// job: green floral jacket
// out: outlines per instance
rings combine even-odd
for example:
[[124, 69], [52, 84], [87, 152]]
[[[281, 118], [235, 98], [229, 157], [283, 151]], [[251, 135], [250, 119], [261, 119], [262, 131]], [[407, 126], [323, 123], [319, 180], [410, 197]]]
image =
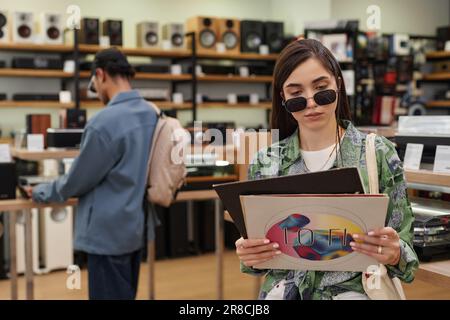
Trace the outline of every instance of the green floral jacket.
[[[375, 140], [379, 177], [380, 192], [389, 195], [390, 199], [385, 224], [395, 229], [400, 236], [401, 250], [401, 257], [398, 266], [386, 266], [391, 276], [395, 276], [406, 282], [413, 281], [415, 271], [418, 267], [418, 259], [412, 244], [414, 218], [407, 195], [403, 169], [402, 164], [392, 143], [384, 137], [377, 136]], [[264, 299], [269, 291], [283, 279], [285, 287], [283, 297], [285, 299], [329, 299], [338, 294], [348, 291], [364, 292], [362, 285], [362, 274], [357, 272], [328, 272], [285, 270], [259, 270], [247, 267], [241, 263], [241, 271], [254, 275], [266, 275], [260, 294], [260, 299]], [[249, 179], [257, 179], [309, 172], [300, 154], [300, 146], [298, 130], [293, 135], [259, 151], [249, 167]], [[341, 151], [338, 155], [333, 167], [359, 167], [365, 190], [368, 190], [368, 180], [365, 157], [365, 141], [366, 135], [357, 130], [349, 121], [343, 121], [346, 132], [341, 143]]]

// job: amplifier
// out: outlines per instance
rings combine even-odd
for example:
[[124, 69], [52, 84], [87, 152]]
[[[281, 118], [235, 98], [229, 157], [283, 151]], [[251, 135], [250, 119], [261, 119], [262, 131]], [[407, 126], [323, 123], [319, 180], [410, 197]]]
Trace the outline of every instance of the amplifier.
[[0, 63], [0, 68], [5, 68], [6, 66], [6, 61], [1, 60]]
[[13, 94], [12, 99], [15, 101], [59, 101], [59, 94], [50, 94], [20, 93], [16, 93], [18, 94]]
[[[237, 70], [236, 66], [229, 66], [209, 65], [201, 64], [200, 66], [203, 73], [209, 75], [207, 74], [216, 75], [223, 75], [234, 74], [232, 75], [238, 74], [238, 70]], [[192, 67], [189, 67], [189, 72], [192, 73]]]
[[51, 128], [47, 130], [47, 141], [48, 147], [59, 148], [79, 148], [81, 143], [81, 139], [84, 131], [83, 129], [55, 129]]
[[255, 65], [251, 66], [248, 66], [249, 72], [250, 75], [254, 75], [271, 76], [273, 75], [274, 67], [275, 66], [262, 66]]
[[0, 93], [0, 101], [5, 100], [7, 99], [7, 95], [4, 93]]
[[0, 200], [11, 199], [15, 199], [16, 197], [17, 179], [15, 163], [0, 163]]
[[134, 65], [136, 72], [153, 73], [169, 73], [170, 69], [170, 67], [166, 65], [145, 64], [140, 64], [138, 65]]
[[16, 57], [12, 59], [12, 68], [33, 69], [63, 69], [63, 62], [61, 59], [36, 57], [35, 58], [21, 57]]
[[83, 61], [79, 63], [79, 67], [80, 71], [91, 71], [92, 69], [93, 62], [91, 61]]

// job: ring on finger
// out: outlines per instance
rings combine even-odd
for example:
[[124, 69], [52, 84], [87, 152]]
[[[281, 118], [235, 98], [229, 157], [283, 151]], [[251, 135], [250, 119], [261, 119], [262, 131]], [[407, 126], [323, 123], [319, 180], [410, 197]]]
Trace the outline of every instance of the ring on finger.
[[377, 252], [378, 254], [382, 254], [382, 246], [378, 246]]

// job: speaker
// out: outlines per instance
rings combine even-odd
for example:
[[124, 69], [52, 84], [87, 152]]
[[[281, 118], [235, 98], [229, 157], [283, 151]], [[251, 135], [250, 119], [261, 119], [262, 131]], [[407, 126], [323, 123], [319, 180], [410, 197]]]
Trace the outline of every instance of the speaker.
[[160, 38], [159, 33], [159, 26], [158, 22], [141, 22], [136, 26], [137, 30], [136, 29], [137, 41], [137, 47], [146, 48], [158, 47]]
[[12, 62], [12, 68], [31, 69], [42, 69], [63, 70], [63, 61], [59, 58], [49, 58], [36, 56], [34, 57], [13, 57]]
[[241, 52], [252, 52], [259, 53], [259, 46], [265, 43], [264, 36], [264, 23], [260, 21], [246, 20], [242, 20], [240, 25], [241, 31]]
[[8, 16], [6, 11], [0, 11], [0, 43], [6, 43], [10, 41], [9, 37], [8, 20]]
[[[195, 39], [197, 47], [197, 51], [200, 53], [216, 53], [216, 44], [218, 41], [218, 19], [210, 17], [194, 17], [187, 20], [187, 32], [195, 32]], [[191, 47], [191, 38], [188, 38], [188, 46]]]
[[438, 27], [437, 30], [437, 50], [444, 50], [446, 41], [450, 41], [450, 26], [446, 26], [442, 27]]
[[0, 163], [0, 200], [15, 199], [16, 197], [17, 180], [16, 169], [15, 163]]
[[219, 42], [224, 43], [227, 52], [234, 53], [240, 53], [240, 21], [233, 19], [218, 19], [218, 28]]
[[184, 36], [184, 26], [183, 24], [175, 23], [171, 23], [163, 25], [162, 32], [162, 39], [165, 40], [169, 40], [173, 49], [184, 49], [185, 45]]
[[63, 28], [62, 15], [55, 13], [42, 13], [40, 23], [40, 32], [44, 43], [53, 44], [63, 44]]
[[120, 20], [107, 20], [103, 22], [102, 34], [105, 36], [109, 36], [110, 40], [110, 45], [113, 46], [122, 46], [123, 44], [123, 40], [122, 21]]
[[13, 42], [18, 43], [32, 43], [35, 37], [34, 18], [33, 13], [29, 12], [14, 12], [12, 20], [12, 38]]
[[98, 45], [99, 43], [99, 19], [95, 18], [83, 18], [80, 23], [80, 29], [78, 32], [78, 40], [80, 44], [87, 44]]
[[45, 146], [47, 146], [47, 129], [51, 128], [51, 115], [49, 114], [28, 114], [26, 117], [26, 130], [27, 134], [41, 134], [44, 136]]
[[265, 42], [269, 47], [269, 51], [272, 53], [279, 53], [283, 49], [284, 41], [284, 22], [264, 22], [264, 34]]
[[87, 116], [86, 114], [86, 110], [84, 109], [70, 108], [72, 109], [62, 109], [59, 114], [59, 127], [62, 129], [82, 129], [85, 127], [86, 123]]

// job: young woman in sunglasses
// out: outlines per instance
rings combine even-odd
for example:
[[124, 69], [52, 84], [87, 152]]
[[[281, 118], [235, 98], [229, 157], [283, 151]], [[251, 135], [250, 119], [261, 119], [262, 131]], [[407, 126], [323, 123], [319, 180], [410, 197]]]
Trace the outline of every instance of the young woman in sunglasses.
[[[352, 124], [343, 77], [338, 63], [329, 50], [316, 40], [298, 40], [287, 46], [280, 55], [275, 67], [273, 84], [272, 129], [279, 129], [280, 141], [257, 153], [249, 169], [249, 179], [255, 179], [325, 170], [340, 167], [359, 167], [364, 185], [368, 190], [368, 179], [365, 158], [365, 143], [366, 135], [357, 130]], [[390, 275], [397, 277], [406, 282], [411, 282], [414, 278], [414, 273], [418, 266], [418, 260], [412, 245], [412, 230], [413, 214], [407, 197], [402, 164], [392, 143], [383, 137], [377, 137], [375, 141], [379, 176], [380, 193], [389, 194], [390, 200], [385, 227], [352, 237], [362, 241], [351, 245], [353, 250], [373, 257], [381, 264], [385, 265]], [[257, 275], [265, 275], [265, 280], [260, 293], [260, 299], [368, 299], [362, 285], [362, 273], [354, 272], [330, 272], [283, 270], [255, 270], [253, 266], [271, 259], [281, 253], [277, 243], [272, 243], [267, 239], [242, 239], [236, 240], [236, 251], [241, 261], [241, 272]], [[277, 157], [272, 157], [274, 148], [280, 153]]]

